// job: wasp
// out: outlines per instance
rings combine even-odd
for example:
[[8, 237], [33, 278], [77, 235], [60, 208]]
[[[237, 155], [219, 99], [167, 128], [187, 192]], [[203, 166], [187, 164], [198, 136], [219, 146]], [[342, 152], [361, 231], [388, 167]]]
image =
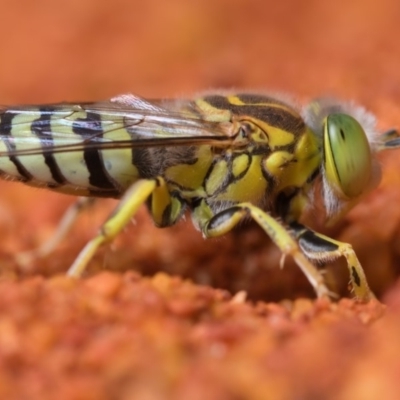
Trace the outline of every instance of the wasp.
[[306, 209], [314, 208], [317, 197], [321, 199], [328, 220], [334, 220], [344, 214], [379, 182], [379, 167], [375, 156], [379, 151], [400, 147], [400, 136], [394, 129], [378, 136], [375, 126], [375, 118], [360, 106], [327, 98], [316, 99], [300, 109], [287, 100], [260, 94], [234, 92], [205, 94], [190, 100], [147, 100], [131, 94], [121, 95], [104, 102], [6, 107], [0, 108], [0, 177], [59, 192], [88, 198], [103, 197], [120, 199], [119, 204], [102, 226], [95, 237], [83, 248], [68, 272], [72, 276], [79, 277], [99, 247], [113, 240], [129, 222], [141, 205], [146, 204], [156, 226], [167, 227], [177, 223], [188, 210], [195, 225], [207, 239], [227, 233], [246, 217], [254, 220], [280, 249], [283, 257], [291, 256], [303, 272], [319, 297], [331, 295], [316, 264], [342, 257], [346, 258], [352, 288], [356, 298], [366, 301], [374, 297], [360, 263], [350, 244], [337, 241], [314, 231], [299, 222]]

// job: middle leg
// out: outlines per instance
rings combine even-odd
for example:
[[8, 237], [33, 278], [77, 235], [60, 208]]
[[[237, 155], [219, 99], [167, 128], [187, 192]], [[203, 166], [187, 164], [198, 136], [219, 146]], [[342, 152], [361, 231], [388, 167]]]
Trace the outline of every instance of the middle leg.
[[250, 203], [241, 203], [233, 206], [214, 215], [212, 211], [204, 200], [195, 210], [194, 217], [203, 233], [207, 237], [214, 237], [222, 235], [230, 231], [241, 220], [246, 216], [254, 219], [280, 249], [284, 256], [290, 255], [303, 272], [314, 289], [318, 297], [326, 297], [332, 295], [326, 286], [323, 277], [316, 267], [312, 264], [304, 254], [295, 239], [284, 225], [267, 213]]

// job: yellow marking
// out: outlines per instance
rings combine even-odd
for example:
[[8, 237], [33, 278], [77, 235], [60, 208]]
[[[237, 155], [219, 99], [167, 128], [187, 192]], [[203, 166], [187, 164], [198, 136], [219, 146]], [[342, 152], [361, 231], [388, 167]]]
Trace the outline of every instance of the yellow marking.
[[[73, 123], [79, 118], [87, 118], [87, 113], [79, 108], [81, 111], [72, 112], [65, 120], [60, 120], [57, 115], [51, 118], [51, 129], [59, 145], [68, 144], [82, 144], [82, 150], [75, 150], [72, 152], [58, 153], [54, 153], [54, 157], [62, 174], [71, 185], [88, 189], [93, 187], [89, 183], [90, 174], [84, 159], [84, 149], [82, 136], [73, 132]], [[61, 134], [60, 138], [57, 138], [57, 133]]]
[[[296, 221], [298, 220], [308, 204], [309, 198], [301, 192], [291, 199], [290, 204], [290, 208], [287, 215], [287, 221]], [[304, 191], [306, 192], [307, 187], [303, 186]]]
[[230, 122], [232, 115], [231, 111], [224, 109], [219, 109], [214, 107], [206, 101], [201, 98], [195, 101], [196, 106], [198, 107], [204, 119], [208, 121], [215, 122]]
[[274, 99], [266, 99], [270, 101], [268, 101], [255, 103], [247, 103], [241, 100], [238, 96], [234, 95], [230, 95], [232, 96], [227, 96], [227, 98], [230, 104], [238, 106], [249, 106], [249, 107], [253, 106], [269, 108], [274, 108], [283, 110], [295, 117], [301, 119], [300, 115], [295, 109], [290, 106], [279, 101], [278, 100], [274, 101]]
[[182, 205], [180, 201], [176, 198], [172, 197], [170, 199], [171, 203], [170, 220], [171, 224], [177, 220], [181, 213], [182, 209]]
[[293, 158], [291, 162], [284, 167], [279, 180], [279, 184], [276, 186], [278, 191], [290, 186], [301, 187], [305, 184], [307, 180], [320, 164], [321, 162], [321, 153], [318, 147], [316, 139], [308, 129], [299, 139], [293, 154]]
[[251, 134], [251, 137], [252, 141], [256, 142], [259, 144], [267, 144], [270, 142], [268, 137], [266, 133], [257, 127], [257, 132]]
[[213, 155], [209, 146], [201, 146], [196, 149], [196, 155], [197, 161], [193, 164], [178, 164], [170, 167], [166, 170], [164, 175], [167, 180], [180, 186], [187, 190], [195, 190], [202, 187], [206, 174], [212, 162]]
[[246, 105], [238, 96], [232, 95], [231, 96], [227, 96], [227, 98], [230, 104], [240, 106]]
[[[41, 116], [39, 110], [37, 113], [25, 114], [19, 114], [14, 117], [12, 121], [12, 126], [11, 133], [12, 137], [16, 138], [15, 142], [15, 150], [17, 151], [29, 149], [41, 149], [41, 141], [36, 134], [32, 133], [31, 128], [31, 124]], [[43, 155], [35, 155], [33, 156], [21, 156], [17, 157], [20, 162], [33, 177], [36, 180], [48, 183], [56, 183], [53, 179], [50, 169], [45, 163], [45, 159]]]
[[158, 186], [155, 187], [152, 194], [151, 203], [151, 211], [153, 219], [156, 225], [161, 226], [163, 221], [163, 216], [165, 211], [167, 207], [171, 205], [171, 199], [170, 194], [164, 180], [160, 180]]
[[[135, 180], [139, 179], [139, 172], [136, 166], [132, 165], [132, 150], [128, 148], [124, 149], [111, 149], [102, 151], [103, 161], [104, 167], [107, 172], [121, 187], [126, 188], [130, 186]], [[133, 139], [131, 137], [125, 128], [121, 127], [120, 129], [109, 131], [111, 132], [105, 132], [103, 136], [105, 140], [115, 141], [120, 140], [128, 141]], [[104, 122], [104, 127], [106, 131], [106, 122]]]
[[[20, 177], [20, 175], [15, 165], [12, 161], [10, 161], [9, 157], [0, 157], [0, 170], [11, 176], [9, 177]], [[3, 140], [0, 140], [0, 152], [8, 153], [8, 149]]]
[[286, 167], [290, 161], [294, 158], [293, 154], [286, 151], [274, 151], [265, 161], [265, 168], [268, 173], [276, 178], [280, 177], [284, 171], [284, 167]]
[[243, 173], [249, 166], [250, 161], [250, 157], [248, 154], [244, 153], [234, 158], [233, 162], [232, 163], [232, 172], [234, 177], [236, 177]]
[[246, 174], [240, 179], [228, 186], [225, 192], [218, 196], [218, 200], [237, 201], [237, 202], [250, 201], [257, 204], [265, 195], [268, 184], [262, 173], [261, 166], [261, 162], [262, 156], [252, 156], [251, 164]]
[[227, 162], [223, 158], [214, 165], [210, 174], [207, 178], [205, 185], [206, 193], [209, 195], [213, 195], [221, 186], [224, 181], [225, 181], [229, 171]]
[[261, 129], [267, 133], [268, 137], [268, 144], [273, 151], [276, 147], [285, 146], [291, 144], [295, 139], [295, 135], [292, 133], [272, 126], [266, 123], [257, 120], [257, 124], [261, 127]]
[[169, 189], [164, 179], [159, 178], [157, 179], [158, 185], [154, 190], [152, 194], [151, 201], [151, 207], [150, 211], [156, 226], [160, 226], [171, 225], [176, 222], [178, 218], [181, 214], [182, 208], [182, 204], [176, 197], [171, 197]]
[[214, 215], [210, 207], [205, 201], [206, 200], [202, 200], [199, 206], [194, 209], [192, 213], [192, 220], [196, 227], [203, 232], [205, 232], [205, 226], [210, 220], [213, 216]]

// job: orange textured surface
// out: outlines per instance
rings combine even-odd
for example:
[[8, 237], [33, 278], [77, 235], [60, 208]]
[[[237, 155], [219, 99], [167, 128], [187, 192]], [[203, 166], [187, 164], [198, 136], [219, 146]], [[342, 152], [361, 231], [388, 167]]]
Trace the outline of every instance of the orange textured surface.
[[[389, 304], [387, 310], [377, 304], [359, 305], [347, 299], [336, 304], [298, 300], [293, 303], [242, 303], [239, 296], [232, 302], [228, 293], [157, 274], [152, 280], [129, 273], [105, 273], [76, 282], [55, 275], [65, 270], [115, 203], [103, 200], [89, 215], [83, 216], [70, 236], [53, 256], [24, 269], [16, 266], [12, 255], [35, 246], [50, 236], [71, 198], [0, 181], [0, 277], [0, 398], [64, 398], [73, 399], [132, 398], [155, 399], [169, 398], [262, 399], [356, 398], [373, 399], [398, 392], [400, 288], [395, 282], [400, 270], [400, 159], [396, 151], [382, 157], [383, 174], [381, 186], [350, 212], [339, 225], [323, 232], [353, 245], [365, 269], [372, 288]], [[115, 1], [86, 0], [25, 2], [1, 0], [1, 24], [0, 103], [9, 104], [103, 99], [129, 91], [145, 97], [187, 96], [212, 88], [244, 88], [291, 92], [306, 101], [314, 96], [331, 95], [360, 102], [376, 114], [381, 130], [400, 126], [400, 23], [400, 4], [395, 0], [292, 1], [202, 0], [188, 2], [183, 0]], [[244, 226], [221, 239], [204, 241], [188, 221], [166, 230], [156, 230], [144, 210], [114, 245], [100, 251], [92, 264], [92, 271], [104, 268], [119, 271], [131, 269], [153, 276], [158, 270], [190, 278], [197, 283], [235, 292], [245, 290], [251, 299], [271, 301], [313, 295], [311, 288], [290, 260], [282, 271], [278, 267], [280, 254], [256, 226]], [[348, 279], [343, 263], [330, 267], [327, 278], [334, 289], [345, 295]]]
[[[300, 399], [321, 398], [326, 399], [375, 398], [384, 390], [392, 391], [398, 383], [395, 370], [399, 368], [397, 339], [400, 327], [396, 314], [400, 303], [398, 294], [389, 299], [390, 309], [384, 315], [384, 307], [376, 301], [364, 306], [345, 299], [334, 305], [325, 300], [314, 302], [305, 299], [284, 305], [260, 303], [254, 305], [244, 302], [240, 295], [231, 299], [226, 292], [199, 286], [160, 273], [148, 281], [131, 273], [120, 275], [102, 273], [85, 281], [75, 281], [60, 277], [48, 279], [35, 278], [16, 284], [1, 284], [0, 310], [3, 316], [0, 321], [0, 398], [81, 399], [225, 399]], [[375, 373], [376, 367], [383, 364], [393, 373], [387, 374], [381, 369]], [[366, 376], [373, 378], [366, 386], [363, 380]]]

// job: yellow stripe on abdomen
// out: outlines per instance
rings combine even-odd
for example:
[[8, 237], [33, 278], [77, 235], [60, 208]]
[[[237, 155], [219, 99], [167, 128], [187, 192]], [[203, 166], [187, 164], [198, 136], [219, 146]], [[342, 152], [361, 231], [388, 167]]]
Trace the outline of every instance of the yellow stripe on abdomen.
[[[128, 148], [123, 149], [109, 149], [101, 151], [104, 167], [107, 172], [118, 185], [125, 189], [129, 187], [135, 180], [139, 179], [139, 172], [137, 167], [133, 165], [132, 156], [132, 150]], [[133, 140], [125, 128], [122, 128], [114, 131], [104, 133], [103, 137], [105, 140], [116, 141], [126, 141]]]

